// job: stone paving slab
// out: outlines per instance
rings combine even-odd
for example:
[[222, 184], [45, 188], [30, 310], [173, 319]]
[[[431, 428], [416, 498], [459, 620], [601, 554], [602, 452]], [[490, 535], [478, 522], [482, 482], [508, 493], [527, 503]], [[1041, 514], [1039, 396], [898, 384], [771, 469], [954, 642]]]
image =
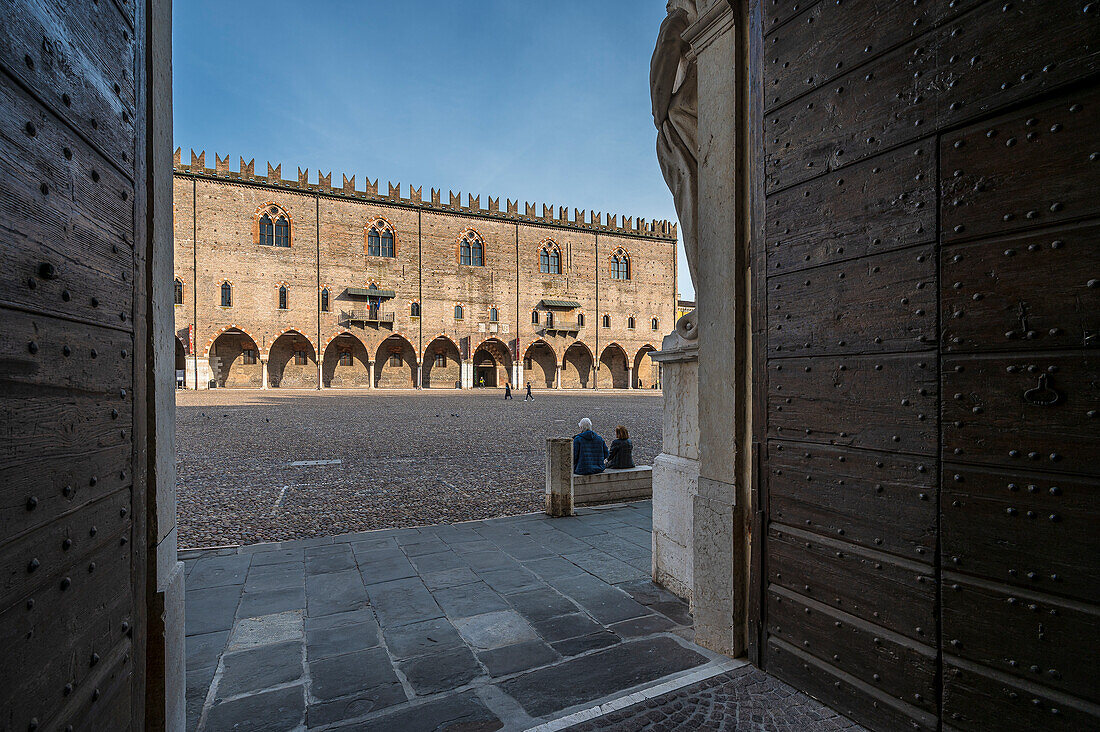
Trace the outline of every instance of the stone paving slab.
[[[443, 526], [380, 531], [227, 553], [223, 550], [185, 559], [185, 568], [201, 585], [187, 588], [187, 729], [208, 732], [243, 729], [282, 730], [523, 730], [567, 713], [579, 705], [654, 683], [690, 668], [710, 668], [721, 658], [690, 643], [691, 619], [687, 604], [648, 581], [648, 546], [637, 531], [651, 520], [648, 502], [580, 510], [564, 530], [558, 520], [540, 514]], [[624, 553], [637, 554], [645, 569], [618, 560]]]

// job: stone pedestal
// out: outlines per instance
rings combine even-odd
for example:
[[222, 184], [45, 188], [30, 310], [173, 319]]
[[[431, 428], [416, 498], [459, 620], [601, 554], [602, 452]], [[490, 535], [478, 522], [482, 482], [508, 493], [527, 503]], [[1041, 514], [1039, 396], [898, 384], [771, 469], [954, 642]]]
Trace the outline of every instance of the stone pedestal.
[[661, 365], [664, 404], [662, 427], [662, 450], [653, 463], [653, 553], [652, 574], [654, 581], [683, 598], [693, 602], [694, 551], [693, 544], [694, 523], [693, 501], [698, 491], [699, 466], [698, 389], [698, 342], [685, 339], [675, 333], [664, 338], [662, 351], [651, 353], [650, 357]]
[[568, 438], [547, 438], [545, 502], [545, 512], [552, 517], [572, 516], [574, 512], [573, 497], [573, 479], [572, 440]]

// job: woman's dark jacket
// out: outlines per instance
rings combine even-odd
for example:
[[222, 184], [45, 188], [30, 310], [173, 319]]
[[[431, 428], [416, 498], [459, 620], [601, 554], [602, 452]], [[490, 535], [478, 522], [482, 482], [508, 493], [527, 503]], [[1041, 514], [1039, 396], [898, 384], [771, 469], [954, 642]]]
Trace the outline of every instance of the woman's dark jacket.
[[635, 466], [632, 456], [632, 442], [628, 439], [615, 439], [610, 446], [609, 456], [605, 467], [619, 469], [634, 468]]

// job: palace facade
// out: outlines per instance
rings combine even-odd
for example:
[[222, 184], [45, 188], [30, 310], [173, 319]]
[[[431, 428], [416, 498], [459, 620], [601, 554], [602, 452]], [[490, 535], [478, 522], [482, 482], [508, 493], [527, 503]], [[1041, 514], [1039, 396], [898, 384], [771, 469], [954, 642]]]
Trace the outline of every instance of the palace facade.
[[676, 314], [676, 225], [667, 223], [527, 204], [521, 214], [519, 201], [488, 199], [484, 208], [479, 197], [451, 193], [446, 204], [435, 189], [425, 201], [420, 190], [392, 185], [380, 196], [376, 181], [356, 190], [354, 176], [334, 188], [329, 173], [310, 183], [308, 171], [299, 170], [297, 181], [283, 180], [280, 167], [268, 166], [268, 176], [256, 175], [251, 161], [232, 172], [226, 157], [207, 169], [204, 152], [183, 165], [177, 149], [174, 172], [176, 380], [187, 387], [316, 388], [445, 388], [531, 384], [536, 388], [658, 388], [657, 366], [647, 356], [673, 327]]

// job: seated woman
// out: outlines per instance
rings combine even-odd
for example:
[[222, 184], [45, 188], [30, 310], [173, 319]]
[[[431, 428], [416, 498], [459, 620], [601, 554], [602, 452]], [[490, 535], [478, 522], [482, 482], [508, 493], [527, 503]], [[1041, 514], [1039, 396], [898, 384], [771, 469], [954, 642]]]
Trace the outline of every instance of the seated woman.
[[612, 442], [606, 464], [606, 468], [621, 469], [634, 468], [635, 464], [632, 457], [632, 445], [627, 430], [624, 426], [620, 425], [616, 427], [615, 433], [616, 439]]
[[580, 421], [579, 426], [582, 431], [573, 438], [574, 471], [575, 475], [589, 475], [604, 472], [604, 461], [608, 454], [607, 446], [603, 439], [591, 429], [592, 424], [590, 419], [585, 418]]

